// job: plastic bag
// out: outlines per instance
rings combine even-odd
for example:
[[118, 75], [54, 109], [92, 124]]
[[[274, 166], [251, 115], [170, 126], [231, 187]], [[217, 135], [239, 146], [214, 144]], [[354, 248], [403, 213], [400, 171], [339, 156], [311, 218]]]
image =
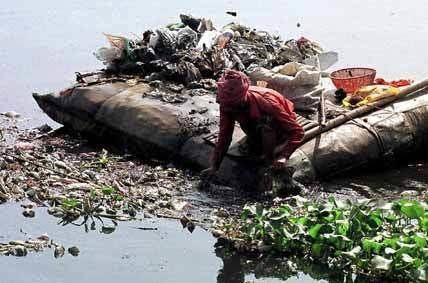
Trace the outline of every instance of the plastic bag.
[[111, 47], [115, 47], [121, 50], [125, 50], [127, 47], [128, 43], [128, 39], [124, 37], [120, 36], [117, 36], [104, 33], [111, 46]]
[[216, 42], [218, 37], [221, 33], [217, 31], [213, 30], [214, 31], [207, 31], [204, 33], [203, 34], [196, 47], [196, 48], [198, 51], [207, 50], [211, 50], [214, 45]]
[[281, 88], [285, 87], [314, 86], [319, 85], [321, 77], [321, 73], [315, 70], [314, 67], [301, 64], [293, 62], [284, 65], [278, 66], [270, 70], [263, 68], [258, 67], [253, 70], [249, 73], [250, 78], [254, 81], [267, 81], [269, 85], [273, 85], [277, 86]]
[[94, 56], [99, 60], [105, 65], [109, 65], [113, 63], [114, 60], [120, 59], [123, 53], [121, 52], [124, 52], [120, 49], [116, 47], [106, 48], [108, 47], [101, 47], [103, 48], [99, 48], [95, 53], [94, 51]]
[[155, 34], [151, 35], [149, 43], [150, 48], [151, 47], [157, 52], [165, 54], [171, 54], [175, 52], [175, 50], [177, 42], [177, 32], [174, 32], [166, 28], [163, 28], [156, 30]]
[[104, 33], [112, 48], [113, 47], [120, 49], [118, 50], [124, 51], [126, 55], [129, 59], [133, 61], [136, 59], [134, 54], [133, 51], [133, 42], [130, 40], [122, 36], [117, 36]]
[[[315, 67], [295, 62], [292, 62], [272, 68], [272, 72], [277, 73], [288, 76], [293, 76], [293, 77], [297, 76], [298, 72], [305, 70], [308, 71], [318, 71]], [[320, 80], [316, 77], [314, 77], [315, 81], [311, 84], [318, 84]]]
[[[279, 92], [294, 103], [295, 109], [303, 111], [314, 112], [317, 110], [317, 106], [319, 99], [319, 94], [321, 73], [318, 71], [311, 71], [313, 67], [295, 63], [289, 63], [270, 70], [263, 68], [257, 67], [248, 73], [250, 79], [254, 82], [265, 82], [258, 84], [263, 84], [267, 87], [275, 90]], [[296, 72], [294, 76], [285, 75], [280, 72], [283, 72], [289, 74]]]
[[195, 47], [197, 42], [197, 33], [189, 27], [185, 27], [185, 28], [180, 29], [177, 34], [177, 47], [181, 49], [187, 49]]

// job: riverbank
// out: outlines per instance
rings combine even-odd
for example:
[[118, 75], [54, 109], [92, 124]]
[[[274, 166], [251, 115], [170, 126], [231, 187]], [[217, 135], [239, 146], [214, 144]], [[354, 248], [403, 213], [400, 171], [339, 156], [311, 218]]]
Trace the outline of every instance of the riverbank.
[[[9, 203], [17, 202], [22, 205], [20, 209], [13, 208], [16, 217], [25, 217], [37, 223], [41, 219], [57, 217], [57, 224], [69, 226], [78, 226], [84, 231], [98, 230], [103, 234], [110, 234], [137, 221], [156, 221], [160, 218], [171, 219], [189, 233], [208, 230], [218, 237], [224, 235], [224, 227], [233, 219], [239, 219], [245, 204], [275, 207], [287, 199], [270, 196], [262, 196], [221, 186], [210, 186], [202, 191], [198, 188], [199, 180], [197, 173], [181, 168], [174, 164], [154, 159], [141, 159], [133, 155], [118, 151], [110, 145], [99, 143], [78, 134], [62, 129], [54, 131], [48, 126], [43, 126], [30, 130], [20, 130], [19, 119], [2, 117], [1, 123], [4, 139], [0, 146], [1, 155], [0, 160], [0, 201]], [[419, 198], [423, 196], [425, 187], [423, 182], [396, 183], [390, 188], [378, 181], [376, 175], [367, 175], [366, 184], [360, 184], [361, 176], [349, 181], [352, 176], [345, 176], [346, 185], [340, 180], [327, 184], [316, 184], [305, 189], [304, 197], [321, 202], [332, 196], [337, 198], [354, 200], [368, 197], [390, 199], [401, 197]], [[219, 279], [224, 273], [239, 277], [246, 273], [268, 276], [274, 262], [280, 266], [274, 276], [284, 280], [305, 272], [316, 278], [331, 279], [338, 275], [336, 270], [324, 266], [321, 272], [309, 271], [321, 267], [320, 263], [298, 264], [300, 259], [287, 256], [286, 260], [264, 255], [262, 261], [256, 265], [253, 256], [248, 257], [231, 249], [221, 241], [217, 243], [216, 254], [227, 264], [220, 270]], [[425, 170], [424, 163], [416, 163], [408, 166], [405, 170]], [[56, 243], [48, 248], [28, 249], [30, 255], [32, 251], [45, 251], [64, 244]], [[395, 175], [400, 168], [376, 174]], [[150, 225], [143, 225], [141, 230], [150, 231], [158, 229]], [[81, 252], [85, 254], [85, 247], [79, 246]], [[232, 269], [238, 265], [240, 270]], [[70, 246], [78, 243], [69, 242]]]

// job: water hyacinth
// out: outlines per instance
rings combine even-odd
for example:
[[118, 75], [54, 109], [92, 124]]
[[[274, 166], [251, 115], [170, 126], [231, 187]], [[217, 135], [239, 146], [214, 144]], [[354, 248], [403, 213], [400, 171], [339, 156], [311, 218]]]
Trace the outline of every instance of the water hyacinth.
[[428, 257], [428, 205], [426, 201], [402, 199], [391, 202], [382, 202], [368, 199], [360, 200], [356, 202], [337, 200], [333, 198], [323, 201], [311, 201], [297, 196], [287, 200], [275, 207], [266, 208], [258, 204], [245, 206], [240, 221], [223, 224], [224, 236], [237, 250], [288, 255], [295, 255], [302, 256], [316, 262], [328, 263], [332, 268], [339, 269], [353, 273], [361, 273], [380, 278], [397, 279], [407, 281], [427, 281]]

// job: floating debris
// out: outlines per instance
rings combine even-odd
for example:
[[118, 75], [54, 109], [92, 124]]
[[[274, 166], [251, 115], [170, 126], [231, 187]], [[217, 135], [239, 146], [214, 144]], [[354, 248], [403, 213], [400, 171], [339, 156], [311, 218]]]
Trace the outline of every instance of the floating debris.
[[9, 254], [14, 256], [21, 257], [26, 256], [28, 252], [25, 246], [21, 245], [17, 245], [12, 247], [9, 249]]
[[235, 17], [237, 16], [237, 12], [232, 11], [228, 11], [225, 13]]
[[[32, 144], [37, 150], [27, 151], [20, 148], [0, 144], [0, 149], [4, 153], [0, 157], [0, 166], [6, 170], [0, 170], [0, 203], [12, 200], [31, 199], [31, 203], [21, 205], [24, 209], [23, 213], [24, 217], [35, 217], [35, 207], [39, 205], [48, 205], [47, 214], [62, 219], [60, 223], [66, 225], [70, 223], [80, 224], [88, 231], [95, 230], [96, 222], [86, 222], [92, 218], [99, 222], [102, 233], [115, 232], [106, 224], [98, 220], [105, 218], [112, 221], [130, 220], [137, 217], [138, 213], [145, 212], [152, 214], [161, 214], [175, 219], [179, 217], [183, 209], [192, 207], [187, 202], [176, 199], [177, 195], [191, 188], [196, 177], [188, 172], [174, 168], [167, 164], [163, 165], [156, 161], [151, 165], [143, 163], [143, 161], [127, 159], [109, 152], [103, 149], [74, 153], [75, 149], [80, 147], [87, 141], [68, 136], [58, 136], [51, 134], [40, 136], [38, 129], [33, 131], [17, 132], [16, 140], [32, 140]], [[78, 223], [79, 219], [83, 219], [83, 223]], [[34, 140], [35, 135], [40, 138]]]
[[54, 257], [57, 258], [63, 257], [65, 253], [65, 249], [64, 246], [60, 245], [61, 246], [56, 246], [54, 252]]
[[47, 248], [48, 249], [55, 248], [54, 255], [56, 259], [61, 253], [57, 250], [60, 245], [54, 242], [47, 234], [43, 234], [33, 239], [31, 238], [25, 241], [19, 240], [14, 240], [7, 243], [0, 243], [0, 255], [13, 256], [21, 257], [26, 256], [30, 252], [40, 252]]
[[19, 112], [11, 111], [7, 111], [9, 112], [4, 112], [0, 113], [0, 115], [2, 115], [8, 118], [15, 119], [21, 117], [21, 114], [17, 113]]
[[28, 208], [24, 210], [22, 214], [23, 214], [24, 217], [30, 218], [34, 218], [35, 216], [35, 211], [31, 209], [28, 209]]
[[77, 257], [80, 253], [80, 251], [78, 247], [74, 246], [73, 246], [69, 248], [68, 249], [68, 253], [75, 257]]

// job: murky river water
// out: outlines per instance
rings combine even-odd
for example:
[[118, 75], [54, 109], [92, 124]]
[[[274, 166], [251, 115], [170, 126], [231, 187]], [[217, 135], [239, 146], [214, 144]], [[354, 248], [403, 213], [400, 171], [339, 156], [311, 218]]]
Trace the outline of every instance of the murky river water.
[[[0, 112], [14, 110], [29, 118], [26, 125], [33, 126], [46, 122], [53, 124], [38, 108], [30, 96], [32, 92], [54, 91], [65, 87], [74, 81], [74, 71], [92, 70], [102, 67], [92, 54], [97, 48], [106, 44], [102, 32], [132, 36], [132, 32], [139, 34], [146, 29], [177, 21], [179, 13], [191, 13], [195, 15], [210, 17], [219, 26], [234, 20], [262, 29], [275, 32], [286, 38], [304, 36], [318, 41], [328, 49], [340, 52], [340, 62], [334, 67], [351, 66], [368, 66], [376, 68], [379, 74], [387, 78], [409, 78], [420, 79], [426, 76], [426, 54], [428, 18], [425, 13], [428, 4], [422, 0], [409, 2], [388, 0], [372, 1], [341, 0], [323, 1], [302, 0], [298, 1], [235, 1], [229, 0], [207, 1], [128, 1], [90, 1], [16, 0], [3, 3], [0, 12]], [[82, 254], [77, 258], [67, 257], [56, 261], [50, 252], [42, 253], [22, 258], [0, 258], [1, 282], [25, 282], [31, 279], [35, 282], [116, 282], [120, 280], [154, 282], [242, 282], [246, 280], [260, 282], [280, 282], [279, 279], [256, 279], [250, 270], [243, 278], [238, 273], [222, 276], [230, 281], [216, 278], [223, 267], [223, 261], [215, 255], [213, 246], [214, 240], [205, 231], [197, 230], [191, 235], [182, 230], [177, 223], [165, 221], [121, 224], [117, 232], [107, 235], [96, 233], [86, 234], [81, 227], [58, 227], [53, 218], [38, 216], [33, 220], [23, 219], [17, 206], [1, 206], [0, 211], [0, 242], [22, 237], [20, 228], [32, 235], [48, 232], [54, 239], [64, 244], [81, 246]], [[364, 178], [346, 179], [336, 182], [341, 186], [354, 182], [386, 190], [413, 186], [426, 187], [427, 181], [426, 165], [398, 169]], [[131, 228], [140, 225], [150, 225], [159, 227], [159, 231], [142, 231]], [[310, 277], [303, 275], [286, 282], [313, 282]], [[228, 10], [237, 11], [239, 16], [235, 19], [224, 13]]]

